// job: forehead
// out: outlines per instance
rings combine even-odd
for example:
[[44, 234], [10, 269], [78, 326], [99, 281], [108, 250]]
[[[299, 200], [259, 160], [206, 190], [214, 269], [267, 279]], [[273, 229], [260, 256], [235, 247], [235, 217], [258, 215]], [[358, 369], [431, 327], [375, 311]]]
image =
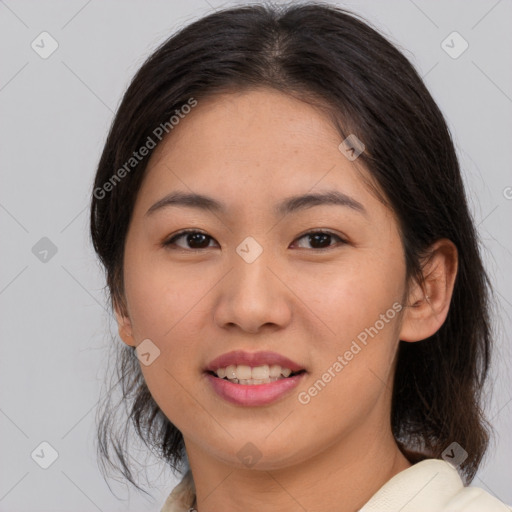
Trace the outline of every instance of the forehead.
[[228, 197], [239, 207], [249, 204], [260, 204], [267, 209], [268, 201], [275, 203], [284, 195], [295, 195], [318, 191], [335, 189], [351, 197], [367, 197], [368, 191], [360, 173], [368, 174], [358, 163], [348, 160], [338, 147], [343, 139], [327, 117], [319, 108], [272, 89], [263, 88], [214, 96], [198, 102], [197, 106], [188, 114], [183, 117], [156, 149], [150, 159], [140, 194], [158, 200], [166, 193], [176, 190], [217, 197]]

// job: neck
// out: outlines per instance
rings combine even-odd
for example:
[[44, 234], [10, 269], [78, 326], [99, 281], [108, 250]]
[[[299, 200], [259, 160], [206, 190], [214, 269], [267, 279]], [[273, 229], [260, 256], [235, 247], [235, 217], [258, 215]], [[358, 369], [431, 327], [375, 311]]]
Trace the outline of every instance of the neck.
[[274, 467], [267, 469], [257, 469], [258, 464], [252, 469], [242, 469], [225, 463], [205, 452], [189, 440], [184, 439], [196, 489], [196, 508], [198, 512], [211, 512], [222, 510], [253, 512], [264, 510], [268, 512], [295, 512], [299, 510], [321, 510], [325, 512], [352, 512], [362, 507], [390, 478], [412, 465], [401, 452], [390, 432], [376, 437], [375, 431], [366, 433], [358, 429], [354, 434], [337, 441], [312, 457], [306, 457], [292, 465]]

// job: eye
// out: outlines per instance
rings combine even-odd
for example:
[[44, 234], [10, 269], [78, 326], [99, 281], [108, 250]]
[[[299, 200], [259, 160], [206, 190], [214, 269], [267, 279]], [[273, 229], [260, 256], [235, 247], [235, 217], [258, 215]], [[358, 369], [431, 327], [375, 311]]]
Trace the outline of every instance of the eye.
[[321, 250], [329, 249], [335, 247], [329, 243], [330, 239], [335, 238], [342, 244], [348, 243], [338, 235], [335, 234], [328, 231], [311, 231], [299, 237], [297, 240], [300, 240], [307, 237], [307, 243], [312, 244], [313, 248]]
[[[181, 231], [162, 244], [166, 247], [177, 246], [180, 248], [187, 250], [200, 251], [209, 247], [209, 241], [215, 240], [212, 237], [200, 231], [190, 229]], [[335, 247], [330, 242], [332, 238], [336, 239], [342, 244], [348, 243], [344, 239], [337, 235], [328, 231], [309, 231], [296, 239], [299, 240], [307, 238], [307, 243], [312, 244], [312, 249], [323, 250]], [[179, 246], [176, 242], [181, 239], [185, 239], [185, 243], [188, 244], [188, 247]]]
[[185, 230], [178, 233], [168, 240], [162, 244], [166, 247], [177, 245], [175, 241], [185, 238], [187, 244], [188, 243], [192, 245], [188, 247], [177, 246], [183, 249], [200, 250], [208, 247], [208, 243], [205, 243], [209, 240], [214, 240], [210, 236], [206, 234], [196, 230]]

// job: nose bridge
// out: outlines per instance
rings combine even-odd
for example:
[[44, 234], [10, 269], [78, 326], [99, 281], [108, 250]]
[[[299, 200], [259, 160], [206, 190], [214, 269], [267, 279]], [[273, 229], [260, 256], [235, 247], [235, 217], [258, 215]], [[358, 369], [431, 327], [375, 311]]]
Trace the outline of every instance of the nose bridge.
[[233, 278], [238, 285], [239, 291], [248, 292], [251, 296], [251, 287], [255, 293], [274, 288], [270, 281], [275, 278], [267, 267], [275, 266], [275, 254], [270, 245], [270, 237], [264, 237], [262, 236], [257, 239], [253, 236], [247, 236], [236, 248], [233, 257], [234, 273]]
[[222, 290], [222, 295], [216, 315], [217, 322], [224, 324], [236, 324], [243, 329], [252, 332], [257, 331], [262, 325], [271, 323], [281, 326], [289, 320], [289, 313], [284, 293], [285, 288], [275, 274], [278, 273], [275, 257], [275, 251], [264, 245], [269, 243], [270, 237], [262, 237], [258, 240], [252, 236], [248, 236], [237, 246], [229, 264], [232, 269]]

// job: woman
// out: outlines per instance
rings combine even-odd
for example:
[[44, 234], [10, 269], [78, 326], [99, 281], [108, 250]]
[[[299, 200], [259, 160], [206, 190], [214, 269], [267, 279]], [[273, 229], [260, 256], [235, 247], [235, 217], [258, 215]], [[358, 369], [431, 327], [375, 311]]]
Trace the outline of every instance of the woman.
[[[384, 38], [357, 17], [329, 5], [305, 4], [276, 7], [258, 5], [221, 11], [194, 22], [166, 41], [142, 66], [126, 92], [113, 123], [97, 171], [92, 199], [91, 230], [94, 246], [103, 264], [122, 341], [118, 373], [134, 427], [147, 446], [184, 477], [163, 506], [162, 512], [236, 510], [413, 511], [505, 511], [508, 507], [481, 489], [464, 487], [472, 481], [488, 444], [489, 428], [480, 407], [480, 394], [489, 366], [491, 335], [488, 311], [489, 282], [482, 264], [454, 148], [443, 116], [408, 60]], [[111, 434], [115, 416], [107, 401], [99, 423], [99, 453], [111, 464], [111, 444], [126, 478], [135, 485], [122, 440]]]

